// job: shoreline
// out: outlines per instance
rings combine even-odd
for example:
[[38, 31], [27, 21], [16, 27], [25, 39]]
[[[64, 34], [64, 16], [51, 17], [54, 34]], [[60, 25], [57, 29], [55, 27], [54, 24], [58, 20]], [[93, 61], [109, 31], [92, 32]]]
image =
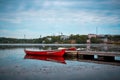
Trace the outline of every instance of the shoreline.
[[[41, 44], [35, 43], [37, 44], [33, 43], [0, 43], [0, 46], [88, 46], [86, 45], [95, 46], [102, 46], [107, 45], [112, 46], [116, 44], [103, 44], [105, 43], [99, 44]], [[116, 46], [118, 46], [117, 44]]]

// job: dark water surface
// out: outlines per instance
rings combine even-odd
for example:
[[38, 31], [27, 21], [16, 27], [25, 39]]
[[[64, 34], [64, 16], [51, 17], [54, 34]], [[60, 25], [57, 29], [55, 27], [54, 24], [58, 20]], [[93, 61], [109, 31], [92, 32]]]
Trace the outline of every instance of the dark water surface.
[[[0, 80], [120, 80], [120, 67], [120, 63], [118, 63], [119, 65], [115, 65], [107, 64], [103, 62], [103, 63], [92, 61], [94, 62], [86, 61], [82, 61], [76, 58], [69, 58], [69, 59], [65, 57], [56, 58], [50, 57], [34, 57], [26, 56], [24, 52], [24, 48], [20, 47], [21, 48], [17, 47], [18, 48], [13, 47], [15, 48], [1, 48], [0, 51]], [[29, 47], [32, 48], [34, 47]], [[36, 48], [35, 46], [34, 49]], [[32, 58], [34, 59], [29, 59]], [[41, 49], [40, 47], [39, 49]], [[40, 60], [41, 59], [43, 60]]]

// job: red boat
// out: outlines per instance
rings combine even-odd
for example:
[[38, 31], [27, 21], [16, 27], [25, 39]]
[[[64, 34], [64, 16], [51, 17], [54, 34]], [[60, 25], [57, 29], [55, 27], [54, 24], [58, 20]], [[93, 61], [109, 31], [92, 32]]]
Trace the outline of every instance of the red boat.
[[31, 55], [35, 55], [48, 56], [63, 56], [65, 52], [65, 50], [46, 50], [40, 51], [28, 50], [24, 50], [26, 54]]
[[30, 59], [41, 60], [54, 62], [65, 64], [66, 64], [66, 63], [63, 57], [57, 56], [42, 56], [30, 55], [25, 55], [24, 59]]
[[72, 48], [68, 48], [67, 50], [75, 51], [78, 50], [74, 47], [70, 47]]

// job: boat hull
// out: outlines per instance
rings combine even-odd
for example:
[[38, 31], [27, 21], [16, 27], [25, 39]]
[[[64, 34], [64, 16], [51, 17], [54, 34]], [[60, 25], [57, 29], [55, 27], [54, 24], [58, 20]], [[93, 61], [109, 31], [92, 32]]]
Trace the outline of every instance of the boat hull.
[[63, 56], [65, 52], [65, 50], [53, 50], [41, 51], [34, 51], [28, 50], [24, 50], [27, 55], [35, 55], [48, 56]]

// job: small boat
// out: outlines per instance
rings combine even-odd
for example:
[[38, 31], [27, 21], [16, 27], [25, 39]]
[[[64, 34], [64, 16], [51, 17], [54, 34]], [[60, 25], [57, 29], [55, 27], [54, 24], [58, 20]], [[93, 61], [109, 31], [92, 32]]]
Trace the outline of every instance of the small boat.
[[63, 49], [61, 50], [44, 50], [40, 51], [28, 50], [24, 50], [26, 54], [31, 55], [35, 55], [48, 56], [63, 56], [65, 52], [65, 50]]
[[66, 64], [66, 63], [63, 57], [61, 56], [42, 56], [30, 55], [26, 55], [25, 54], [24, 59], [28, 59], [39, 60], [47, 61], [60, 63], [65, 64]]
[[72, 51], [78, 50], [74, 47], [69, 48], [59, 47], [58, 50], [64, 50], [62, 49]]
[[86, 48], [77, 48], [77, 51], [82, 51], [86, 50]]

